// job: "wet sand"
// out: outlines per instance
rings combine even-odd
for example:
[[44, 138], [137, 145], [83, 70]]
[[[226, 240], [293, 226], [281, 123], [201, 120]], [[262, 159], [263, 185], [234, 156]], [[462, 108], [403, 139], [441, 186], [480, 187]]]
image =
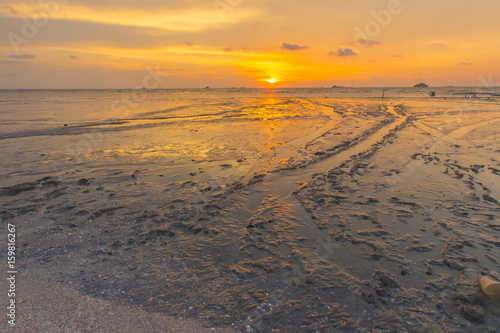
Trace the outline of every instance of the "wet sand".
[[500, 327], [500, 301], [482, 296], [475, 279], [483, 274], [500, 280], [500, 192], [499, 107], [496, 101], [445, 100], [392, 100], [381, 105], [380, 101], [303, 98], [264, 98], [206, 103], [201, 113], [188, 112], [189, 107], [139, 113], [127, 118], [40, 128], [36, 132], [17, 130], [2, 134], [1, 147], [17, 154], [10, 162], [2, 162], [5, 186], [0, 190], [2, 223], [14, 223], [20, 231], [19, 255], [26, 271], [50, 272], [61, 288], [85, 299], [137, 310], [207, 321], [210, 327], [227, 327], [246, 332], [497, 332]]

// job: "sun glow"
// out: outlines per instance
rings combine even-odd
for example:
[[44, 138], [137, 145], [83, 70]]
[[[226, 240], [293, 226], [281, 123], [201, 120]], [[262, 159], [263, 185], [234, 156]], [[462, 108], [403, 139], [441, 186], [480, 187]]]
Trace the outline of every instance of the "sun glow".
[[276, 78], [269, 78], [267, 81], [270, 83], [275, 83], [277, 81]]

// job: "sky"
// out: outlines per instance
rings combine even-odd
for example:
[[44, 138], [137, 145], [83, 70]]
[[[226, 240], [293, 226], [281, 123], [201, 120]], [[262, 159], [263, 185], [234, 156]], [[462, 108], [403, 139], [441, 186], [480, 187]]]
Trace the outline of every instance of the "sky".
[[33, 0], [4, 0], [0, 4], [0, 89], [153, 88], [244, 87], [316, 87], [338, 85], [351, 87], [410, 86], [422, 82], [435, 86], [464, 86], [497, 85], [500, 81], [500, 19], [500, 1], [496, 0], [300, 0]]

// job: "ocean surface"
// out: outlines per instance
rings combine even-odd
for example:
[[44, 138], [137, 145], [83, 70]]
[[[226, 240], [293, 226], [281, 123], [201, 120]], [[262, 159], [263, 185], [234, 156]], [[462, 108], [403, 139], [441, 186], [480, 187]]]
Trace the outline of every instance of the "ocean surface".
[[38, 267], [68, 288], [96, 298], [161, 313], [200, 319], [246, 332], [497, 332], [500, 328], [500, 308], [497, 301], [484, 297], [475, 280], [484, 274], [500, 280], [500, 87], [446, 87], [436, 88], [197, 89], [139, 90], [0, 90], [0, 215], [2, 222], [16, 224], [20, 237], [19, 261], [23, 269]]
[[119, 119], [124, 119], [130, 116], [139, 114], [146, 118], [157, 118], [169, 114], [195, 116], [201, 114], [221, 111], [216, 107], [235, 108], [243, 101], [273, 98], [356, 99], [368, 101], [421, 100], [429, 100], [430, 91], [436, 93], [435, 100], [443, 99], [460, 101], [467, 97], [471, 98], [475, 95], [479, 99], [492, 99], [500, 97], [500, 87], [480, 87], [380, 88], [315, 88], [265, 89], [239, 88], [217, 89], [168, 89], [146, 90], [137, 89], [97, 90], [0, 90], [0, 133], [5, 134], [12, 132], [45, 128], [70, 123], [109, 121]]

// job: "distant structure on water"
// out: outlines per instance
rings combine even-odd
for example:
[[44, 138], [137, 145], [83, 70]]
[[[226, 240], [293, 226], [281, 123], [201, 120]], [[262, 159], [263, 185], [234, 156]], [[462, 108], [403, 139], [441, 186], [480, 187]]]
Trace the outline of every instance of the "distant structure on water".
[[417, 84], [413, 87], [418, 88], [428, 88], [428, 85], [424, 83], [420, 83], [418, 84]]

